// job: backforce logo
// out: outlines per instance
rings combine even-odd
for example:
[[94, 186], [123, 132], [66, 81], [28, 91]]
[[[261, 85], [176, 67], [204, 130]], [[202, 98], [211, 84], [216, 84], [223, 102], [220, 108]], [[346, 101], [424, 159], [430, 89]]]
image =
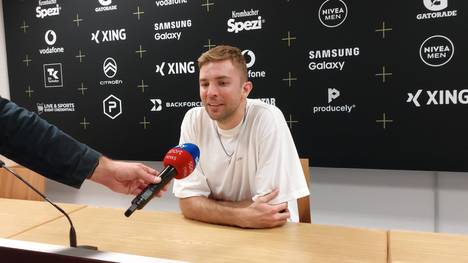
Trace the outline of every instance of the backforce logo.
[[250, 50], [245, 50], [241, 52], [243, 53], [242, 54], [245, 58], [248, 70], [248, 78], [265, 78], [266, 76], [266, 72], [264, 71], [254, 71], [250, 69], [254, 66], [256, 61], [256, 57], [254, 52]]
[[110, 42], [117, 41], [126, 40], [126, 29], [122, 28], [124, 29], [103, 30], [98, 30], [94, 33], [91, 33], [91, 41], [95, 41], [98, 45], [102, 42]]
[[162, 76], [170, 75], [191, 74], [195, 73], [195, 63], [192, 61], [188, 62], [162, 62], [161, 64], [157, 65], [156, 64], [156, 68], [155, 72], [160, 74]]
[[[107, 57], [103, 63], [103, 71], [106, 77], [110, 79], [114, 78], [116, 76], [118, 69], [117, 62], [111, 57]], [[100, 85], [118, 85], [123, 83], [123, 81], [119, 79], [115, 79], [111, 80], [104, 80], [100, 81]]]
[[448, 37], [440, 35], [434, 35], [424, 40], [420, 47], [419, 51], [421, 60], [427, 65], [433, 67], [439, 67], [444, 65], [448, 63], [452, 58], [454, 54], [454, 45], [452, 41]]
[[427, 9], [432, 12], [417, 14], [416, 18], [417, 20], [434, 19], [449, 17], [453, 17], [457, 16], [457, 10], [441, 11], [448, 7], [448, 0], [423, 0], [423, 3], [426, 8]]
[[163, 102], [162, 99], [150, 99], [151, 103], [152, 103], [151, 112], [159, 112], [163, 110], [165, 107], [165, 109], [176, 108], [188, 108], [199, 107], [203, 106], [202, 102], [200, 101], [173, 101]]
[[322, 24], [327, 27], [332, 28], [340, 26], [347, 18], [348, 12], [347, 6], [345, 2], [341, 0], [327, 0], [323, 2], [319, 9], [318, 14], [319, 19]]
[[[192, 21], [190, 19], [186, 20], [171, 21], [165, 22], [158, 22], [154, 23], [154, 30], [157, 31], [169, 31], [167, 30], [173, 31], [179, 29], [189, 28], [192, 27]], [[161, 33], [157, 32], [154, 36], [155, 40], [180, 40], [182, 35], [182, 31], [177, 31], [175, 32], [167, 32]]]
[[95, 12], [99, 12], [112, 11], [117, 10], [117, 5], [110, 5], [112, 4], [112, 0], [98, 0], [98, 1], [101, 6], [95, 8]]
[[[40, 0], [38, 1], [38, 5], [36, 8], [36, 17], [42, 19], [48, 16], [58, 16], [60, 13], [61, 8], [59, 4], [57, 4], [57, 0]], [[52, 7], [42, 7], [45, 6], [49, 6], [51, 5], [55, 5]]]
[[[464, 104], [464, 105], [468, 104], [468, 89], [464, 89], [460, 91], [456, 90], [438, 90], [430, 91], [426, 90], [424, 94], [422, 89], [418, 89], [415, 93], [408, 93], [408, 97], [406, 101], [408, 103], [413, 103], [417, 107], [421, 107], [420, 101], [424, 101], [423, 104], [427, 106], [430, 105], [449, 105]], [[421, 95], [425, 95], [426, 99], [422, 100]]]
[[39, 115], [43, 113], [58, 112], [74, 112], [75, 110], [75, 104], [73, 103], [36, 103], [37, 107], [37, 112]]
[[54, 30], [47, 30], [45, 34], [44, 39], [47, 45], [51, 46], [46, 48], [42, 49], [39, 49], [39, 52], [41, 55], [48, 54], [62, 53], [64, 52], [64, 48], [62, 47], [55, 47], [51, 45], [54, 45], [55, 44], [57, 40], [57, 36]]
[[349, 48], [341, 48], [321, 50], [313, 50], [309, 51], [309, 59], [313, 61], [311, 61], [308, 66], [309, 70], [314, 71], [319, 70], [336, 70], [343, 71], [346, 60], [336, 61], [336, 59], [351, 57], [356, 57], [360, 55], [360, 47], [351, 47]]
[[60, 63], [52, 63], [50, 64], [45, 64], [43, 65], [44, 75], [44, 84], [45, 88], [59, 87], [63, 87], [63, 81], [62, 64]]
[[[241, 11], [232, 11], [232, 18], [227, 20], [227, 27], [228, 25], [227, 31], [232, 33], [238, 33], [243, 31], [260, 30], [265, 22], [265, 20], [259, 14], [259, 10], [254, 10], [252, 9], [248, 11], [245, 10]], [[247, 20], [241, 21], [236, 21], [240, 18], [247, 18]]]
[[328, 91], [328, 103], [329, 105], [318, 106], [314, 106], [313, 109], [313, 114], [323, 113], [334, 112], [342, 112], [350, 114], [352, 110], [356, 108], [356, 104], [350, 105], [346, 104], [344, 105], [340, 105], [334, 106], [336, 105], [330, 105], [330, 103], [339, 98], [341, 94], [340, 91], [334, 88], [329, 88]]
[[183, 4], [187, 4], [188, 1], [186, 0], [156, 0], [155, 2], [157, 7], [167, 6]]

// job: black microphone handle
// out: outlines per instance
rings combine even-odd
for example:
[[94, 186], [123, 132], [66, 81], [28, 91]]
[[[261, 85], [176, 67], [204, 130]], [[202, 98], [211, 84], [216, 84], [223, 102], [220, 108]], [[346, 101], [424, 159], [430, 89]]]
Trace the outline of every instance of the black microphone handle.
[[[56, 208], [58, 210], [66, 217], [69, 222], [70, 226], [70, 231], [69, 235], [70, 243], [70, 247], [77, 247], [77, 241], [76, 232], [72, 222], [70, 218], [66, 212], [61, 208], [57, 205], [51, 201], [43, 194], [24, 179], [16, 173], [7, 167], [6, 167], [4, 162], [0, 160], [0, 167], [3, 168], [9, 172], [25, 184], [40, 196], [46, 201]], [[95, 249], [93, 248], [95, 247], [90, 247], [88, 248]], [[96, 251], [98, 249], [96, 248], [95, 248]]]
[[164, 169], [160, 174], [161, 182], [156, 184], [150, 184], [139, 194], [132, 200], [132, 204], [125, 213], [125, 216], [128, 217], [137, 209], [142, 209], [152, 198], [154, 194], [158, 192], [176, 176], [177, 172], [175, 168], [169, 165], [164, 168]]

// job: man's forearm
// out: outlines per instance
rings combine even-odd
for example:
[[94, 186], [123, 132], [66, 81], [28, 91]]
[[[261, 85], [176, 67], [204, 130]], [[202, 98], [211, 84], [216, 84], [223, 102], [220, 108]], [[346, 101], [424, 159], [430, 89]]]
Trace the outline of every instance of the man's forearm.
[[195, 196], [197, 197], [181, 198], [179, 202], [181, 210], [185, 217], [192, 219], [209, 223], [245, 227], [245, 223], [242, 218], [243, 209], [252, 203], [249, 200], [237, 202], [219, 201], [202, 196]]

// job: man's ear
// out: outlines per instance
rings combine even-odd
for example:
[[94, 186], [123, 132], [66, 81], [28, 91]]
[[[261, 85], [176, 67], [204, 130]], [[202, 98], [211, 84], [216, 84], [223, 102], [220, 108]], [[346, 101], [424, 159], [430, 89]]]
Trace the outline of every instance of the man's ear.
[[244, 82], [244, 83], [242, 87], [242, 94], [244, 98], [247, 98], [249, 94], [253, 88], [253, 83], [251, 81], [248, 81]]

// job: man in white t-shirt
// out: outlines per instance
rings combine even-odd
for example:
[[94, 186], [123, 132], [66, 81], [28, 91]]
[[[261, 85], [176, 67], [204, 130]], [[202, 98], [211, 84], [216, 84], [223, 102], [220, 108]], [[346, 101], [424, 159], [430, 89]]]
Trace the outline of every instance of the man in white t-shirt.
[[292, 212], [298, 198], [309, 195], [309, 191], [303, 173], [295, 145], [283, 115], [277, 107], [247, 98], [253, 86], [247, 78], [247, 69], [245, 60], [238, 48], [227, 46], [218, 46], [202, 54], [198, 60], [200, 71], [199, 79], [200, 96], [204, 106], [191, 109], [186, 114], [181, 126], [180, 143], [194, 143], [200, 147], [200, 161], [193, 174], [182, 180], [175, 180], [173, 192], [180, 199], [180, 207], [185, 217], [210, 223], [237, 226], [247, 228], [267, 228], [284, 225], [291, 216], [297, 222], [297, 211]]

